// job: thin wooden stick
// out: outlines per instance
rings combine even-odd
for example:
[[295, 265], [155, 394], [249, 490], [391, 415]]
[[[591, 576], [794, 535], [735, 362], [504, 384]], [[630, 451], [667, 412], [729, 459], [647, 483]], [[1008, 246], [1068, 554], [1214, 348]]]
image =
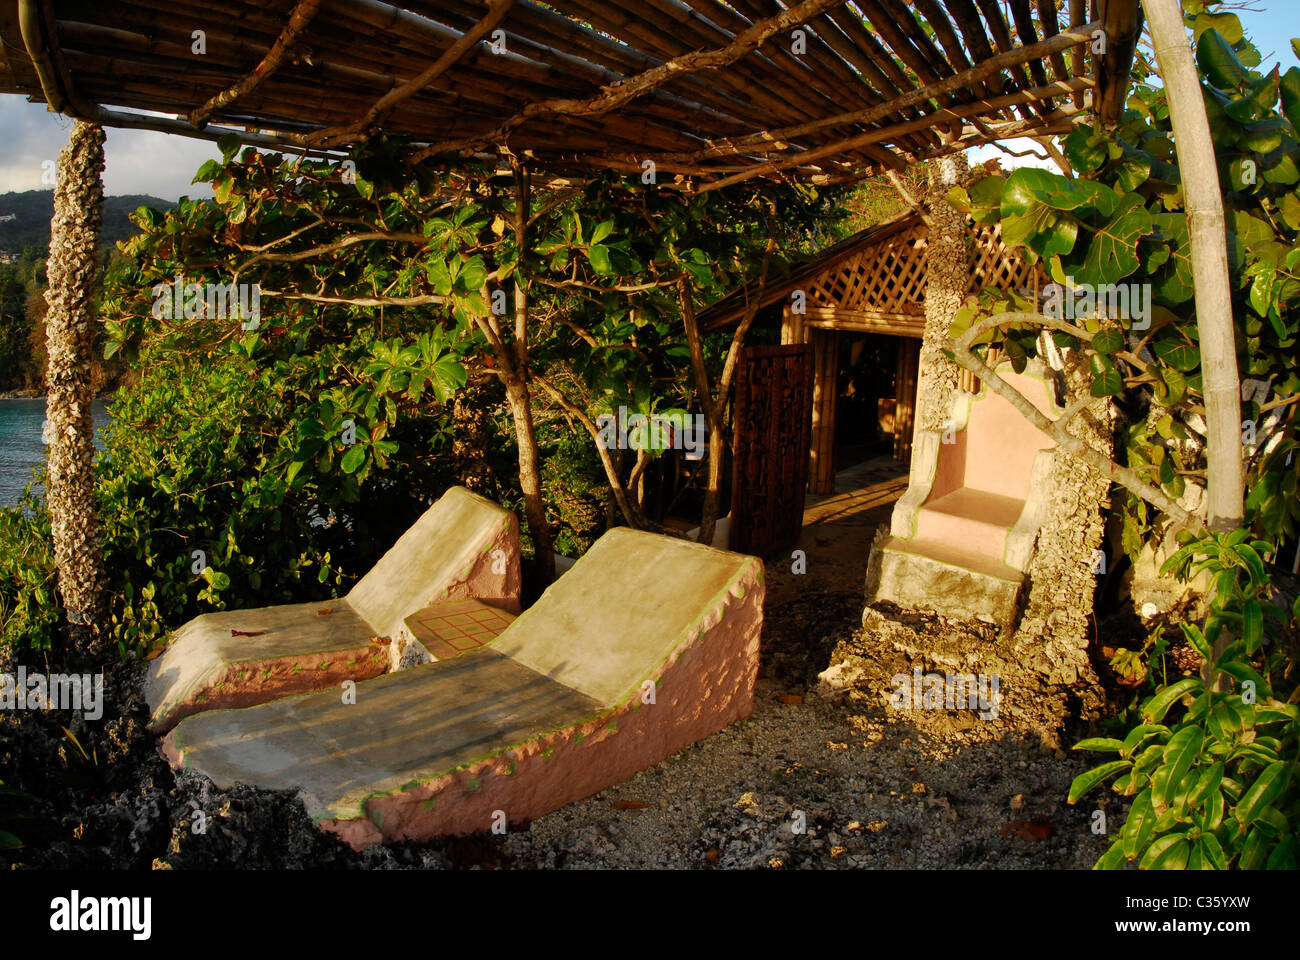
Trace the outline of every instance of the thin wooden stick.
[[252, 72], [235, 84], [212, 97], [205, 103], [190, 113], [188, 119], [191, 125], [201, 129], [213, 114], [242, 96], [254, 90], [267, 80], [277, 69], [293, 44], [315, 16], [325, 0], [299, 0], [292, 12], [287, 24], [263, 59]]

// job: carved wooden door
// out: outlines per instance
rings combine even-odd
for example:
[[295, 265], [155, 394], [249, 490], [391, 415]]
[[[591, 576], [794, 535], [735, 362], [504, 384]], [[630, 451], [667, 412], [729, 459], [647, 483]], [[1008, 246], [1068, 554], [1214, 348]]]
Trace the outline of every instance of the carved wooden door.
[[735, 421], [730, 548], [735, 551], [763, 556], [793, 545], [800, 536], [808, 471], [812, 396], [813, 353], [811, 344], [745, 347], [739, 357], [735, 388]]

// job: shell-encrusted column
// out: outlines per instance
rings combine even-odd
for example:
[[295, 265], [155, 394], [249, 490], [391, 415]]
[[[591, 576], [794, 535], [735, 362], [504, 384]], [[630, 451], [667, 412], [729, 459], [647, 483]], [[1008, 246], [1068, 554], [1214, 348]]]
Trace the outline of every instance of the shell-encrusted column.
[[77, 646], [90, 643], [105, 614], [107, 580], [102, 552], [102, 531], [96, 503], [93, 467], [92, 361], [96, 321], [94, 299], [99, 278], [98, 251], [103, 205], [104, 132], [99, 125], [75, 120], [67, 146], [60, 152], [48, 262], [47, 333], [48, 502], [60, 591]]

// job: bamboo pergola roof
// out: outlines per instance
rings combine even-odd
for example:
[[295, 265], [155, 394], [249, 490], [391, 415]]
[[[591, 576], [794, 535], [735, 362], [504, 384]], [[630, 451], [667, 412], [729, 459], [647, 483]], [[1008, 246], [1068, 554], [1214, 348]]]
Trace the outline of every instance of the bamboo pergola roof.
[[[1060, 133], [1082, 112], [1113, 124], [1122, 110], [1141, 21], [1138, 0], [984, 0], [551, 0], [257, 0], [0, 0], [0, 92], [23, 94], [65, 114], [102, 123], [213, 138], [237, 130], [245, 143], [313, 151], [339, 150], [381, 133], [410, 141], [412, 158], [512, 152], [556, 173], [585, 175], [608, 168], [640, 174], [646, 160], [687, 190], [708, 190], [757, 177], [843, 183], [997, 139]], [[1105, 54], [1090, 52], [1098, 29], [1106, 34]]]

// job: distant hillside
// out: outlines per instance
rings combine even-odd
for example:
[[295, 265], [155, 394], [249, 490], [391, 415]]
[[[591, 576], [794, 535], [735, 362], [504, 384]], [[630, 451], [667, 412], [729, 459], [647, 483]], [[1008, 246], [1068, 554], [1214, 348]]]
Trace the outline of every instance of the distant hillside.
[[[16, 254], [29, 246], [48, 247], [50, 222], [53, 215], [53, 190], [0, 193], [0, 252]], [[175, 208], [176, 203], [147, 195], [106, 196], [102, 240], [108, 245], [135, 235], [137, 228], [128, 220], [128, 215], [142, 205], [165, 211]]]

